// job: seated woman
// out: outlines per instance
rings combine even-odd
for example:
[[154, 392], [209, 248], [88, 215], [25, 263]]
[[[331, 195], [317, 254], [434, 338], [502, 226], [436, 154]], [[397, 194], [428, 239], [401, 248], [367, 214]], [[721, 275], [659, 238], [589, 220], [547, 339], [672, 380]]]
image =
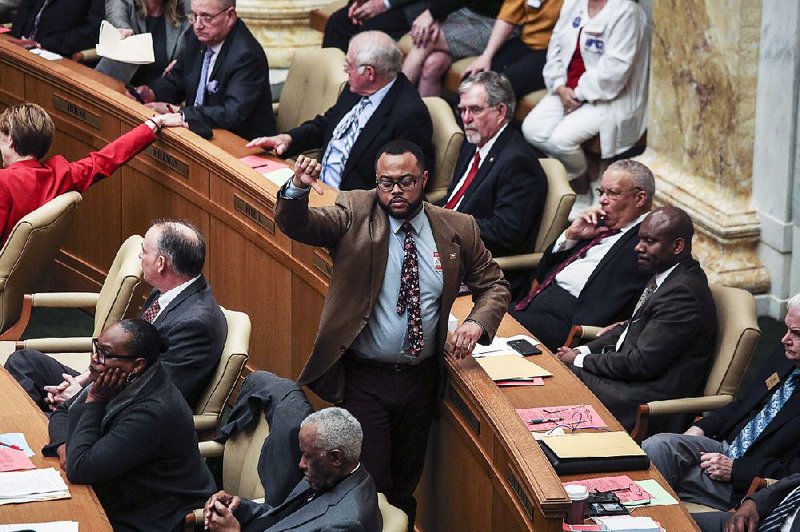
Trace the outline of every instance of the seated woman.
[[566, 0], [552, 35], [543, 74], [548, 93], [523, 121], [522, 132], [526, 139], [544, 153], [561, 161], [571, 181], [580, 178], [587, 172], [587, 161], [580, 144], [599, 134], [603, 159], [620, 154], [634, 146], [645, 131], [650, 33], [646, 15], [637, 4], [629, 0]]
[[189, 511], [201, 507], [215, 489], [214, 481], [199, 452], [191, 411], [158, 359], [167, 347], [154, 325], [140, 319], [131, 319], [119, 322], [107, 328], [94, 340], [90, 370], [92, 383], [53, 413], [49, 421], [50, 443], [42, 452], [49, 456], [58, 455], [70, 481], [77, 484], [91, 484], [109, 518], [114, 530], [162, 531], [181, 529], [184, 517]]
[[176, 58], [180, 52], [183, 34], [190, 26], [187, 15], [191, 8], [189, 0], [106, 0], [106, 19], [119, 31], [123, 39], [134, 34], [152, 33], [155, 62], [151, 64], [141, 65], [125, 63], [103, 57], [95, 69], [134, 86], [147, 85], [158, 79]]
[[100, 24], [103, 19], [103, 0], [71, 0], [67, 1], [21, 0], [12, 24], [11, 35], [17, 38], [11, 41], [28, 48], [40, 47], [70, 58], [74, 53], [95, 47], [98, 41]]
[[[520, 99], [529, 93], [545, 88], [542, 72], [546, 61], [548, 44], [555, 24], [559, 16], [562, 0], [542, 0], [535, 2], [528, 0], [505, 0], [498, 15], [486, 48], [465, 70], [463, 75], [464, 79], [475, 73], [490, 70], [504, 74], [511, 83], [516, 99]], [[520, 36], [512, 36], [517, 27], [521, 30]]]

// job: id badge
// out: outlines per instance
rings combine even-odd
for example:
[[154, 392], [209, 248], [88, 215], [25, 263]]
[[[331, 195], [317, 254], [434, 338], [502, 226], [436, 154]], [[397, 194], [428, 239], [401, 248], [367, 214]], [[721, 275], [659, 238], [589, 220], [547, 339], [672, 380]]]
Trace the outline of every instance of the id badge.
[[527, 0], [527, 5], [535, 9], [539, 9], [541, 7], [542, 1], [540, 0]]
[[440, 255], [438, 251], [434, 251], [433, 254], [433, 260], [434, 270], [438, 272], [442, 272], [443, 271], [442, 266]]

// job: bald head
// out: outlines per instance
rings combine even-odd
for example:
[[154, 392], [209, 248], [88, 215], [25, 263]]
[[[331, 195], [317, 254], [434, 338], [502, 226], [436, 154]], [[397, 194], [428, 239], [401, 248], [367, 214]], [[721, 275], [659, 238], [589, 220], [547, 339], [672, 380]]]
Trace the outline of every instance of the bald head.
[[652, 211], [642, 222], [639, 231], [640, 240], [635, 249], [638, 255], [638, 264], [641, 269], [656, 274], [667, 270], [691, 254], [693, 233], [694, 233], [692, 220], [686, 212], [676, 207], [664, 207]]
[[353, 56], [357, 65], [369, 65], [373, 67], [379, 78], [389, 81], [394, 80], [402, 65], [402, 53], [394, 40], [388, 35], [379, 31], [366, 31], [355, 35], [351, 40], [349, 46], [349, 51]]
[[170, 266], [174, 272], [188, 280], [200, 274], [204, 264], [205, 256], [205, 239], [197, 227], [185, 220], [158, 220], [151, 226], [158, 231], [158, 247], [160, 252], [167, 257]]

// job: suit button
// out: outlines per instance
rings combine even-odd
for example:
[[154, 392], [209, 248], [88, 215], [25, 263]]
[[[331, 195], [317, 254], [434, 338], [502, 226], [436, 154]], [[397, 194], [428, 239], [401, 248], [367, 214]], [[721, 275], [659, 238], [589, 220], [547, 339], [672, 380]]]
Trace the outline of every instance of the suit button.
[[363, 316], [362, 320], [365, 322], [368, 322], [369, 318], [369, 316]]
[[344, 353], [346, 351], [346, 347], [344, 346], [340, 346], [340, 352]]

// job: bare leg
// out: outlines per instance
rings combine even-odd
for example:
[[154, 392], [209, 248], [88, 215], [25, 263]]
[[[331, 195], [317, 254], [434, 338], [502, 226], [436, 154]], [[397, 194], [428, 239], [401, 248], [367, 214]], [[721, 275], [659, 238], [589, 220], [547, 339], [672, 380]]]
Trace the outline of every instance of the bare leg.
[[452, 57], [445, 51], [438, 50], [433, 52], [428, 56], [423, 65], [421, 77], [419, 81], [419, 91], [421, 96], [439, 96], [442, 88], [442, 81], [443, 77], [453, 62]]

